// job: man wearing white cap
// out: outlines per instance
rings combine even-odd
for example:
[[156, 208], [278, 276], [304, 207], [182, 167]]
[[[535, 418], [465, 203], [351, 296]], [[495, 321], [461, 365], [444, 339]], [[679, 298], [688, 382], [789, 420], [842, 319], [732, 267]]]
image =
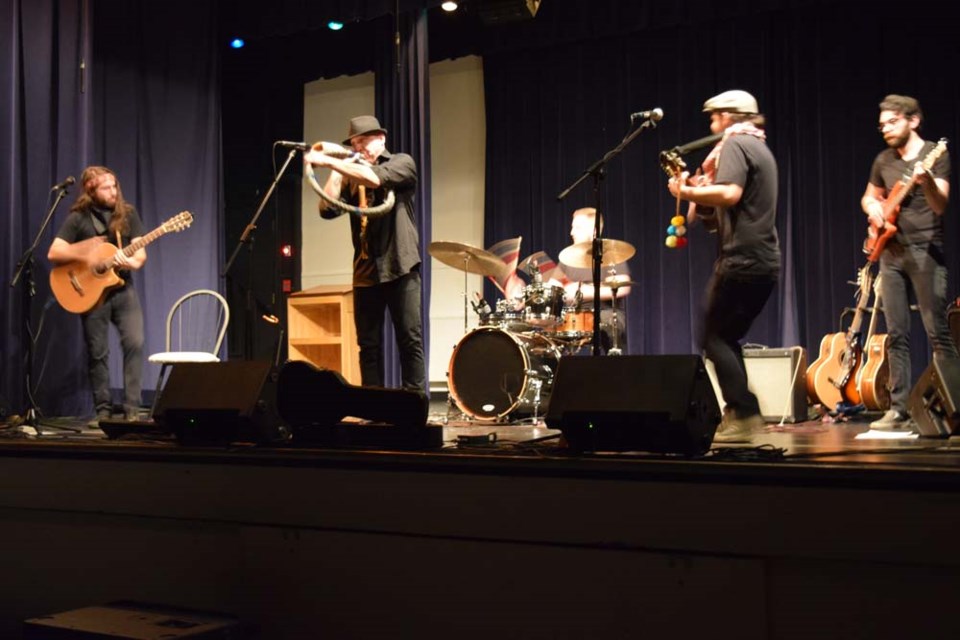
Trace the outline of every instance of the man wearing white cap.
[[719, 384], [726, 403], [723, 420], [713, 440], [719, 442], [749, 442], [755, 429], [764, 426], [757, 398], [749, 389], [740, 343], [763, 308], [778, 279], [780, 268], [780, 251], [776, 228], [777, 182], [777, 164], [765, 141], [764, 119], [753, 96], [742, 89], [719, 93], [704, 103], [703, 111], [709, 113], [711, 133], [724, 135], [702, 164], [702, 175], [692, 178], [686, 173], [668, 182], [672, 194], [695, 204], [687, 218], [691, 225], [698, 217], [715, 216], [720, 246], [719, 254], [707, 292], [702, 344], [705, 354], [714, 364]]
[[[321, 150], [312, 150], [304, 155], [304, 161], [313, 165], [332, 169], [323, 191], [336, 200], [343, 196], [347, 204], [373, 207], [384, 202], [388, 191], [394, 191], [396, 203], [388, 213], [379, 216], [352, 215], [350, 219], [354, 249], [353, 274], [355, 323], [360, 354], [361, 381], [364, 386], [384, 386], [384, 366], [383, 331], [385, 310], [389, 309], [399, 351], [403, 387], [425, 393], [426, 387], [422, 329], [419, 237], [416, 222], [414, 199], [418, 176], [414, 159], [408, 154], [389, 152], [386, 148], [386, 132], [374, 116], [365, 115], [352, 118], [344, 145], [352, 148], [356, 155], [347, 159], [335, 157], [330, 151], [343, 152], [339, 145], [323, 142]], [[335, 218], [344, 212], [320, 199], [320, 215], [326, 219]]]

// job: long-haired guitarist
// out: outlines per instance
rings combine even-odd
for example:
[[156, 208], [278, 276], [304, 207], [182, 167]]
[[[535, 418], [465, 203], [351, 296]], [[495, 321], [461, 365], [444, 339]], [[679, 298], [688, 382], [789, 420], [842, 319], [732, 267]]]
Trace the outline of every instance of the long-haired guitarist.
[[890, 94], [879, 105], [879, 131], [888, 147], [875, 157], [861, 205], [873, 228], [880, 232], [894, 224], [896, 232], [884, 246], [879, 258], [882, 281], [883, 311], [890, 340], [889, 349], [891, 409], [870, 426], [876, 429], [899, 429], [909, 426], [908, 402], [911, 380], [909, 290], [914, 293], [935, 358], [957, 358], [958, 354], [950, 334], [946, 318], [947, 269], [943, 254], [944, 227], [942, 217], [948, 205], [950, 162], [943, 140], [940, 145], [922, 139], [919, 133], [923, 116], [918, 100], [908, 96]]
[[53, 264], [99, 261], [97, 249], [105, 242], [118, 246], [114, 262], [125, 283], [107, 292], [102, 303], [81, 316], [87, 350], [89, 377], [98, 420], [111, 417], [111, 404], [108, 361], [108, 330], [111, 323], [117, 327], [123, 352], [124, 386], [124, 413], [128, 420], [136, 419], [141, 400], [141, 386], [144, 337], [143, 318], [139, 299], [126, 272], [142, 268], [147, 258], [145, 249], [141, 248], [128, 257], [120, 250], [143, 235], [142, 222], [135, 208], [124, 200], [118, 179], [112, 170], [101, 166], [90, 166], [85, 169], [80, 177], [81, 192], [61, 226], [46, 255]]

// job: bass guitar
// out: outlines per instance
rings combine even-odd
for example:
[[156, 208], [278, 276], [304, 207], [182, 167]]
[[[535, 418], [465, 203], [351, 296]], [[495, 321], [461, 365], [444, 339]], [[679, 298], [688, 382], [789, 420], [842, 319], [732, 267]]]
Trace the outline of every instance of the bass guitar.
[[[890, 190], [886, 198], [882, 203], [885, 224], [880, 228], [871, 223], [868, 227], [867, 236], [863, 244], [863, 252], [867, 254], [869, 262], [877, 262], [888, 240], [898, 231], [896, 225], [902, 202], [915, 186], [917, 177], [911, 167]], [[922, 162], [924, 169], [929, 171], [940, 157], [946, 150], [948, 142], [946, 138], [941, 138], [936, 145], [925, 157]]]
[[862, 344], [860, 331], [864, 312], [870, 297], [872, 276], [869, 261], [858, 273], [858, 300], [854, 316], [847, 331], [829, 334], [822, 338], [819, 357], [811, 364], [806, 373], [808, 394], [814, 402], [818, 402], [829, 409], [834, 411], [842, 400], [852, 405], [860, 404], [861, 400], [856, 381], [856, 374], [862, 360]]
[[858, 373], [857, 384], [862, 402], [867, 410], [878, 411], [884, 411], [890, 408], [891, 400], [888, 384], [890, 372], [887, 356], [889, 341], [889, 334], [875, 334], [876, 321], [881, 308], [881, 276], [877, 275], [874, 285], [874, 301], [873, 310], [864, 351], [865, 362]]
[[[54, 267], [50, 274], [50, 283], [51, 289], [58, 303], [66, 310], [73, 313], [86, 313], [97, 307], [103, 300], [107, 292], [124, 284], [124, 280], [117, 274], [116, 265], [117, 246], [107, 243], [103, 243], [94, 249], [94, 260], [89, 263], [85, 261], [73, 261]], [[189, 211], [183, 211], [169, 219], [161, 225], [130, 244], [121, 251], [129, 258], [137, 251], [161, 236], [170, 232], [178, 232], [189, 227], [194, 217]]]

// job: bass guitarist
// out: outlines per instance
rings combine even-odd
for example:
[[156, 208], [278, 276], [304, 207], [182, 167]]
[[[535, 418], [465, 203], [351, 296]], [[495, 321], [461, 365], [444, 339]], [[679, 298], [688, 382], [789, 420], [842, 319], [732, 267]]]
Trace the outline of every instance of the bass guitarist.
[[99, 245], [105, 241], [118, 246], [114, 261], [125, 284], [109, 291], [101, 304], [81, 316], [87, 352], [89, 377], [98, 421], [111, 418], [111, 406], [108, 359], [108, 329], [112, 322], [117, 328], [123, 353], [124, 389], [124, 413], [127, 420], [137, 420], [141, 397], [144, 335], [143, 318], [139, 299], [131, 283], [128, 272], [142, 268], [148, 256], [142, 247], [128, 257], [120, 249], [143, 236], [142, 223], [135, 208], [125, 201], [115, 173], [106, 167], [90, 166], [83, 171], [80, 180], [82, 190], [48, 250], [47, 259], [56, 264], [93, 260]]
[[958, 358], [958, 353], [950, 335], [945, 313], [947, 284], [947, 269], [943, 254], [944, 228], [942, 217], [948, 204], [950, 163], [949, 156], [943, 148], [932, 164], [923, 161], [935, 151], [936, 145], [921, 138], [919, 132], [923, 117], [918, 101], [912, 97], [892, 94], [885, 97], [879, 106], [879, 130], [888, 147], [875, 157], [861, 205], [872, 226], [880, 233], [894, 224], [897, 230], [880, 253], [881, 290], [884, 303], [883, 311], [890, 340], [889, 348], [891, 407], [871, 428], [889, 430], [908, 428], [910, 420], [907, 408], [911, 382], [909, 290], [913, 290], [935, 358]]

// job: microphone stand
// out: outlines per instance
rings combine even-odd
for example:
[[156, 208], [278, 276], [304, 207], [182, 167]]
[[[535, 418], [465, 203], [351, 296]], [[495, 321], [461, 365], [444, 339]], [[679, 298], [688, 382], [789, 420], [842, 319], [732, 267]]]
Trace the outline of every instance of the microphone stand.
[[254, 360], [253, 345], [254, 347], [253, 330], [256, 320], [256, 307], [253, 295], [253, 261], [254, 233], [257, 227], [257, 222], [267, 203], [294, 156], [300, 149], [292, 147], [287, 158], [262, 199], [256, 211], [244, 230], [233, 252], [221, 273], [221, 278], [227, 278], [231, 268], [243, 246], [247, 246], [248, 252], [248, 279], [245, 300], [245, 309], [247, 316], [244, 329], [244, 345], [245, 359]]
[[570, 185], [557, 196], [557, 200], [561, 201], [567, 197], [572, 190], [589, 177], [593, 178], [593, 189], [596, 213], [595, 220], [594, 237], [592, 243], [592, 271], [594, 319], [594, 328], [592, 340], [592, 356], [599, 356], [601, 347], [600, 334], [601, 297], [600, 292], [600, 278], [603, 256], [603, 243], [601, 222], [602, 218], [601, 200], [602, 196], [601, 185], [606, 173], [605, 169], [607, 164], [618, 155], [644, 130], [648, 128], [656, 128], [656, 121], [651, 118], [643, 121], [637, 128], [632, 131], [615, 147], [607, 152], [604, 156], [589, 167]]
[[[41, 412], [34, 399], [32, 385], [32, 376], [34, 361], [34, 341], [36, 337], [31, 329], [32, 303], [36, 293], [36, 283], [34, 277], [34, 253], [60, 202], [66, 195], [68, 186], [57, 189], [57, 196], [47, 213], [30, 246], [22, 255], [17, 263], [14, 275], [10, 283], [10, 288], [15, 288], [23, 276], [23, 299], [21, 304], [22, 330], [26, 338], [25, 371], [24, 385], [26, 398], [29, 405], [22, 424], [32, 426], [38, 436], [42, 435]], [[83, 429], [57, 424], [55, 428], [80, 433]]]

